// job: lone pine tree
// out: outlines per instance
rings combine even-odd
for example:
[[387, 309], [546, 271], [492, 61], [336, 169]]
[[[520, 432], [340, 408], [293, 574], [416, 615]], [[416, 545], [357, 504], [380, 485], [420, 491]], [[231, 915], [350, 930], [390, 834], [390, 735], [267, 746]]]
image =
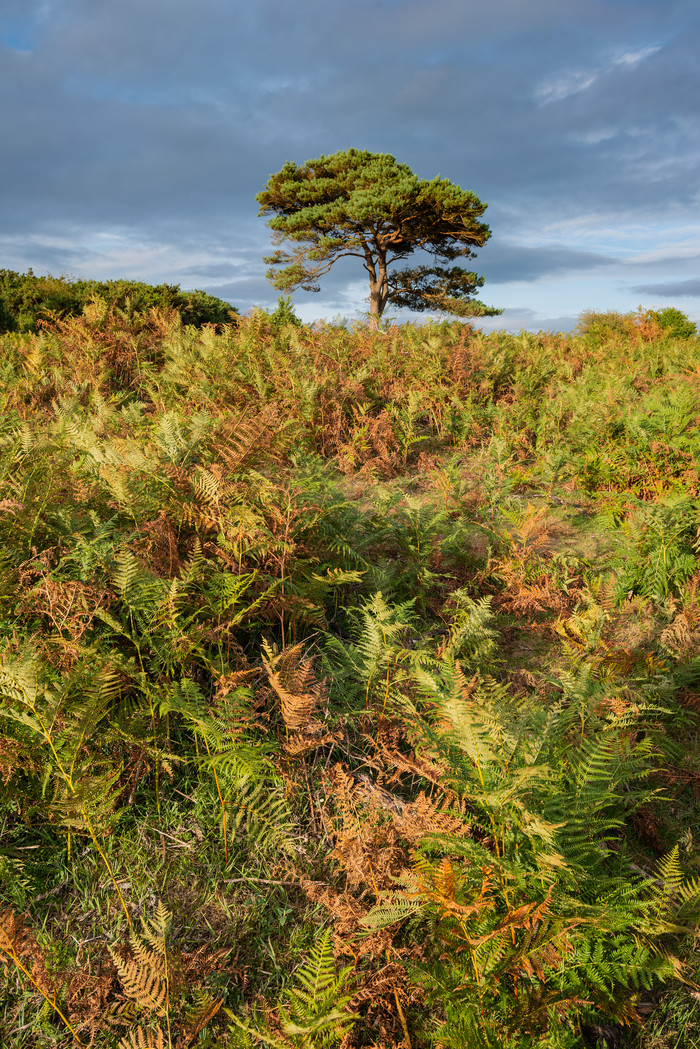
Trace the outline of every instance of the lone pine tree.
[[307, 161], [302, 167], [288, 161], [257, 196], [261, 216], [271, 216], [268, 221], [275, 246], [288, 242], [288, 250], [279, 249], [263, 260], [271, 266], [266, 276], [279, 290], [319, 291], [319, 281], [341, 257], [359, 257], [369, 277], [370, 318], [375, 325], [388, 304], [417, 311], [434, 310], [462, 317], [493, 315], [503, 312], [472, 298], [473, 291], [482, 286], [485, 279], [460, 267], [420, 266], [389, 271], [389, 267], [421, 249], [442, 263], [475, 256], [472, 247], [484, 245], [491, 232], [480, 219], [487, 207], [475, 195], [438, 176], [431, 181], [419, 179], [407, 165], [398, 163], [393, 156], [352, 149]]

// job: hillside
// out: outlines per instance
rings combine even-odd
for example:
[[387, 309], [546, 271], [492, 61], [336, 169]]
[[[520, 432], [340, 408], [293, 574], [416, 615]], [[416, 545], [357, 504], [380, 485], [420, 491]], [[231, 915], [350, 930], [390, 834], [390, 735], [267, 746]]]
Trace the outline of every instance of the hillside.
[[602, 1044], [648, 1049], [700, 1045], [699, 858], [700, 705], [700, 341], [674, 336], [651, 314], [587, 322], [579, 335], [480, 333], [461, 323], [396, 326], [385, 331], [285, 324], [260, 310], [232, 325], [185, 326], [177, 310], [126, 311], [96, 298], [77, 316], [52, 315], [39, 331], [0, 335], [0, 959], [6, 973], [0, 1027], [5, 1046], [397, 1047], [579, 1047]]

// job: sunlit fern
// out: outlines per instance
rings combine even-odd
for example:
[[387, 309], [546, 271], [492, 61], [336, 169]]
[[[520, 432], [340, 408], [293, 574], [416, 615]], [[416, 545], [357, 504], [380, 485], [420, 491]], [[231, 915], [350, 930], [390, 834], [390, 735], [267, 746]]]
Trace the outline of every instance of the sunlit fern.
[[[110, 947], [110, 953], [124, 991], [133, 1008], [149, 1017], [165, 1020], [165, 1027], [145, 1030], [140, 1026], [130, 1032], [119, 1041], [119, 1049], [182, 1049], [189, 1046], [220, 1009], [222, 1001], [199, 989], [190, 990], [185, 967], [185, 959], [181, 952], [171, 944], [171, 914], [160, 900], [155, 915], [150, 921], [142, 919], [142, 933], [132, 932], [129, 938], [129, 956], [125, 958], [122, 952]], [[188, 1005], [185, 998], [192, 996], [192, 1003]]]
[[249, 1038], [244, 1044], [260, 1044], [282, 1049], [328, 1049], [339, 1044], [350, 1031], [357, 1017], [346, 1008], [352, 996], [347, 990], [353, 966], [348, 966], [336, 971], [331, 934], [328, 930], [323, 933], [302, 964], [295, 972], [295, 981], [285, 997], [279, 999], [276, 1006], [279, 1019], [279, 1031], [273, 1030], [258, 1010], [254, 1015], [254, 1022], [245, 1021], [226, 1010], [234, 1025]]

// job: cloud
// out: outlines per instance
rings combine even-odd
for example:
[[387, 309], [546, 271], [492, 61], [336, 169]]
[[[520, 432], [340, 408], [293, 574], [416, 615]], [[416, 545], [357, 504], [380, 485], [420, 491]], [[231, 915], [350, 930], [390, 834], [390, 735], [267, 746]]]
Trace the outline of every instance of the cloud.
[[639, 285], [635, 286], [633, 290], [646, 295], [658, 296], [662, 298], [695, 297], [700, 297], [700, 279], [690, 279], [683, 281], [671, 281]]
[[193, 276], [203, 280], [214, 278], [230, 278], [237, 268], [237, 265], [231, 262], [222, 262], [222, 263], [206, 261], [199, 265], [185, 267], [179, 271], [184, 276]]
[[[633, 260], [662, 234], [663, 243], [678, 241], [700, 205], [700, 150], [697, 0], [608, 0], [591, 4], [590, 0], [495, 0], [478, 8], [456, 0], [362, 0], [332, 5], [325, 0], [265, 0], [243, 5], [220, 0], [122, 0], [117, 4], [96, 4], [91, 0], [1, 0], [0, 24], [0, 138], [9, 154], [0, 171], [1, 266], [213, 285], [249, 280], [251, 297], [266, 285], [261, 257], [269, 251], [269, 231], [258, 217], [254, 196], [287, 159], [298, 161], [352, 146], [393, 154], [425, 179], [441, 174], [491, 203], [486, 218], [495, 233], [473, 265], [490, 282], [515, 282], [543, 290], [561, 277], [572, 283], [598, 271], [610, 276], [609, 287], [630, 289], [643, 277]], [[319, 314], [349, 300], [361, 290], [354, 269], [338, 271], [309, 302]], [[649, 282], [685, 281], [694, 274], [681, 262], [650, 261], [642, 273]]]
[[535, 90], [535, 97], [542, 106], [556, 103], [587, 90], [601, 78], [620, 67], [630, 69], [661, 50], [661, 45], [653, 45], [619, 53], [603, 62], [595, 69], [567, 71], [564, 75], [543, 81]]
[[571, 331], [578, 322], [578, 316], [564, 314], [555, 316], [526, 307], [504, 308], [503, 314], [497, 317], [489, 318], [477, 318], [474, 323], [477, 327], [485, 331], [498, 331], [502, 330], [517, 332], [525, 330], [536, 331]]
[[474, 264], [477, 270], [490, 283], [533, 282], [549, 276], [586, 271], [614, 265], [619, 261], [613, 257], [600, 253], [579, 250], [555, 243], [531, 247], [506, 240], [493, 239], [484, 249]]
[[555, 80], [545, 82], [536, 89], [535, 94], [536, 99], [543, 105], [559, 102], [585, 90], [595, 83], [599, 75], [598, 71], [590, 72], [579, 71], [569, 73]]

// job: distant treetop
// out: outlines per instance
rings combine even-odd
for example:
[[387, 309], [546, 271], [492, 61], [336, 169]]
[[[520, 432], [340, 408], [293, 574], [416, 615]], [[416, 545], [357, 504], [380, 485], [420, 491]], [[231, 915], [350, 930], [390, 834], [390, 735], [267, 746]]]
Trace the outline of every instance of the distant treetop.
[[352, 149], [307, 161], [301, 168], [291, 161], [269, 179], [263, 191], [257, 195], [261, 215], [268, 216], [275, 246], [289, 242], [289, 250], [278, 250], [264, 260], [270, 264], [267, 277], [279, 290], [290, 291], [297, 287], [318, 292], [318, 282], [340, 257], [359, 257], [369, 279], [370, 317], [375, 324], [389, 304], [418, 311], [432, 310], [464, 317], [491, 315], [503, 312], [473, 299], [471, 294], [485, 282], [483, 278], [458, 266], [448, 267], [421, 265], [389, 272], [389, 267], [422, 249], [440, 263], [475, 257], [472, 248], [484, 245], [490, 235], [489, 227], [480, 220], [487, 207], [475, 195], [438, 176], [430, 181], [419, 179], [407, 165], [398, 163], [393, 156]]

